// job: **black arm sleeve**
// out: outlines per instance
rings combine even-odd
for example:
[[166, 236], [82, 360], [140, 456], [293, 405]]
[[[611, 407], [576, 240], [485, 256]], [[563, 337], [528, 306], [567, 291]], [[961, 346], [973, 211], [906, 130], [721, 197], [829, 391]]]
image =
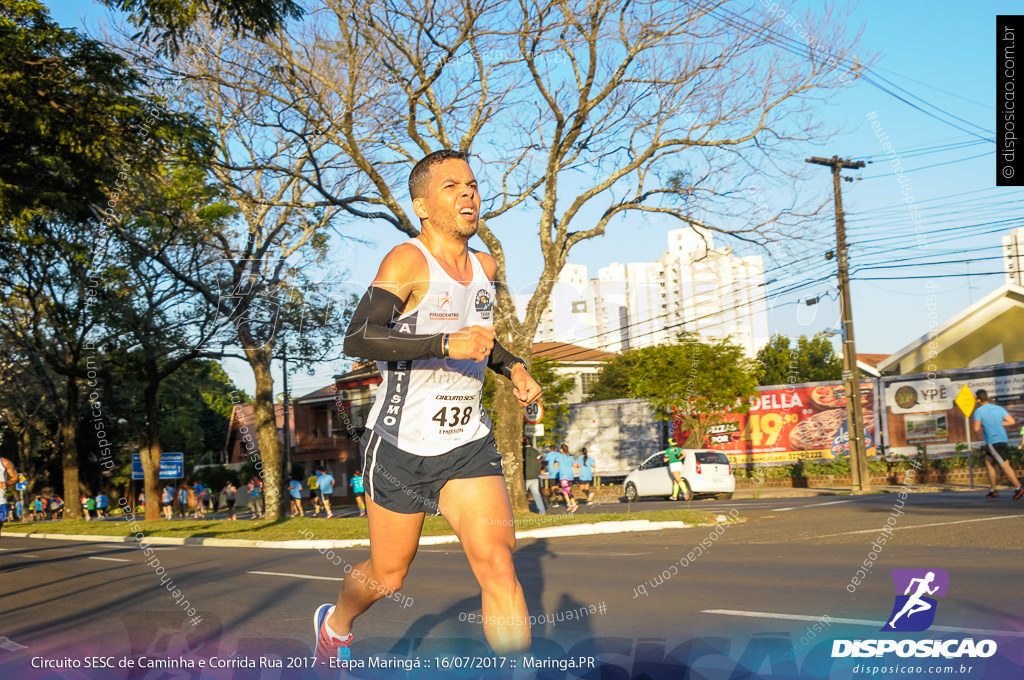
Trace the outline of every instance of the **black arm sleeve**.
[[517, 357], [505, 348], [495, 339], [493, 347], [488, 360], [488, 368], [510, 379], [512, 370], [517, 363], [523, 363], [525, 369], [525, 362], [521, 359]]
[[350, 356], [383, 361], [398, 361], [442, 357], [442, 334], [424, 335], [402, 334], [395, 327], [394, 320], [400, 316], [404, 302], [396, 295], [384, 289], [370, 286], [353, 313], [344, 342], [344, 353]]

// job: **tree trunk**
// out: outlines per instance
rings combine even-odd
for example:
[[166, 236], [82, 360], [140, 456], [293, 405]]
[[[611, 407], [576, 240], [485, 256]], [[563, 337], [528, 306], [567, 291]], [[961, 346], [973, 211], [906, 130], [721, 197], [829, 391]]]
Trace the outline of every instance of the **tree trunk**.
[[77, 447], [77, 429], [79, 418], [78, 401], [78, 386], [75, 377], [68, 375], [65, 390], [65, 400], [61, 428], [63, 442], [62, 461], [64, 492], [64, 516], [70, 519], [82, 519], [81, 498], [79, 488], [79, 459]]
[[[144, 475], [145, 511], [145, 520], [150, 521], [157, 521], [162, 517], [160, 503], [161, 497], [159, 473], [162, 450], [159, 433], [159, 408], [157, 396], [158, 384], [148, 380], [144, 389], [144, 397], [147, 425], [147, 445], [142, 448], [140, 455]], [[130, 499], [134, 507], [136, 499]]]
[[521, 442], [523, 427], [522, 409], [513, 396], [511, 383], [505, 380], [498, 380], [494, 397], [494, 409], [496, 413], [494, 433], [498, 449], [502, 455], [504, 476], [513, 510], [521, 512], [528, 511], [522, 468], [522, 449]]
[[[513, 510], [520, 512], [527, 512], [529, 508], [526, 496], [523, 472], [522, 449], [523, 423], [523, 409], [513, 397], [511, 381], [498, 378], [494, 398], [495, 424], [495, 437], [498, 449], [502, 453], [504, 475]], [[532, 341], [521, 337], [514, 333], [506, 332], [500, 339], [501, 343], [514, 354], [531, 363]]]
[[282, 458], [274, 414], [273, 391], [274, 384], [270, 369], [270, 354], [264, 349], [256, 349], [246, 348], [246, 355], [253, 370], [256, 383], [254, 405], [254, 413], [259, 445], [257, 456], [253, 457], [253, 452], [249, 453], [250, 458], [256, 463], [257, 471], [264, 483], [264, 500], [267, 520], [276, 520], [282, 518], [283, 489], [282, 482]]

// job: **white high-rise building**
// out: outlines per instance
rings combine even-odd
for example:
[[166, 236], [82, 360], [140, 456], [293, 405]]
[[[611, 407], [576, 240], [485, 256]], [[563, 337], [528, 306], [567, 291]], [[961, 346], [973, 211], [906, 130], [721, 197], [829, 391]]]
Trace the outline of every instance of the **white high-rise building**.
[[[669, 247], [661, 259], [651, 262], [622, 264], [614, 263], [600, 269], [597, 278], [588, 279], [586, 266], [567, 264], [553, 288], [551, 298], [537, 331], [535, 341], [563, 342], [613, 352], [673, 342], [681, 331], [695, 332], [708, 339], [730, 338], [752, 357], [768, 337], [767, 307], [765, 297], [763, 266], [760, 256], [736, 257], [730, 247], [714, 249], [712, 233], [690, 228], [668, 232]], [[516, 301], [521, 313], [529, 296], [519, 296]]]
[[1002, 238], [1004, 265], [1004, 270], [1007, 284], [1024, 285], [1024, 227], [1019, 227]]

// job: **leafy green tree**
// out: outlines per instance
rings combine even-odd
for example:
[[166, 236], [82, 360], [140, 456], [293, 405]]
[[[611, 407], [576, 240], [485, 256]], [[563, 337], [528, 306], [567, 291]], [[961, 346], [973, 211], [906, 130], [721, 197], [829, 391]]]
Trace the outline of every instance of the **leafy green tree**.
[[808, 382], [840, 380], [842, 376], [842, 361], [835, 351], [827, 336], [819, 334], [809, 339], [805, 336], [800, 336], [794, 348], [789, 337], [775, 333], [764, 347], [759, 350], [756, 359], [764, 371], [760, 381], [760, 385], [778, 385]]
[[693, 334], [682, 334], [679, 344], [663, 345], [635, 350], [635, 359], [629, 374], [629, 390], [632, 397], [648, 400], [659, 419], [673, 419], [677, 428], [689, 435], [682, 446], [697, 447], [702, 445], [711, 426], [721, 421], [723, 413], [742, 411], [749, 407], [749, 397], [755, 394], [760, 370], [755, 363], [745, 357], [741, 348], [727, 340], [706, 341]]
[[234, 38], [243, 33], [249, 33], [258, 38], [263, 38], [280, 29], [286, 20], [301, 17], [303, 13], [301, 6], [292, 0], [101, 0], [106, 6], [128, 12], [131, 23], [143, 29], [136, 37], [146, 40], [155, 35], [165, 51], [177, 54], [182, 40], [189, 37], [197, 21], [206, 20], [213, 29], [229, 29]]
[[41, 1], [27, 0], [0, 4], [0, 101], [3, 109], [0, 130], [0, 225], [42, 214], [72, 222], [86, 221], [109, 208], [116, 213], [121, 181], [129, 174], [147, 174], [176, 139], [193, 153], [208, 148], [210, 141], [189, 115], [169, 113], [154, 96], [141, 93], [146, 82], [123, 58], [98, 42], [56, 25]]
[[596, 380], [592, 385], [589, 391], [584, 397], [584, 401], [597, 401], [630, 398], [629, 379], [638, 355], [635, 351], [628, 351], [618, 354], [604, 363]]

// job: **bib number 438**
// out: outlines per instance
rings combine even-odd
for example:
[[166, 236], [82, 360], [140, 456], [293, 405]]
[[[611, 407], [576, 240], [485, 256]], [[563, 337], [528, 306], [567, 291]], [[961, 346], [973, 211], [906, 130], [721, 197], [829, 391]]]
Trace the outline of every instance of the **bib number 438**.
[[472, 416], [473, 408], [472, 406], [461, 407], [455, 406], [443, 407], [430, 419], [436, 421], [440, 427], [454, 427], [468, 424]]

